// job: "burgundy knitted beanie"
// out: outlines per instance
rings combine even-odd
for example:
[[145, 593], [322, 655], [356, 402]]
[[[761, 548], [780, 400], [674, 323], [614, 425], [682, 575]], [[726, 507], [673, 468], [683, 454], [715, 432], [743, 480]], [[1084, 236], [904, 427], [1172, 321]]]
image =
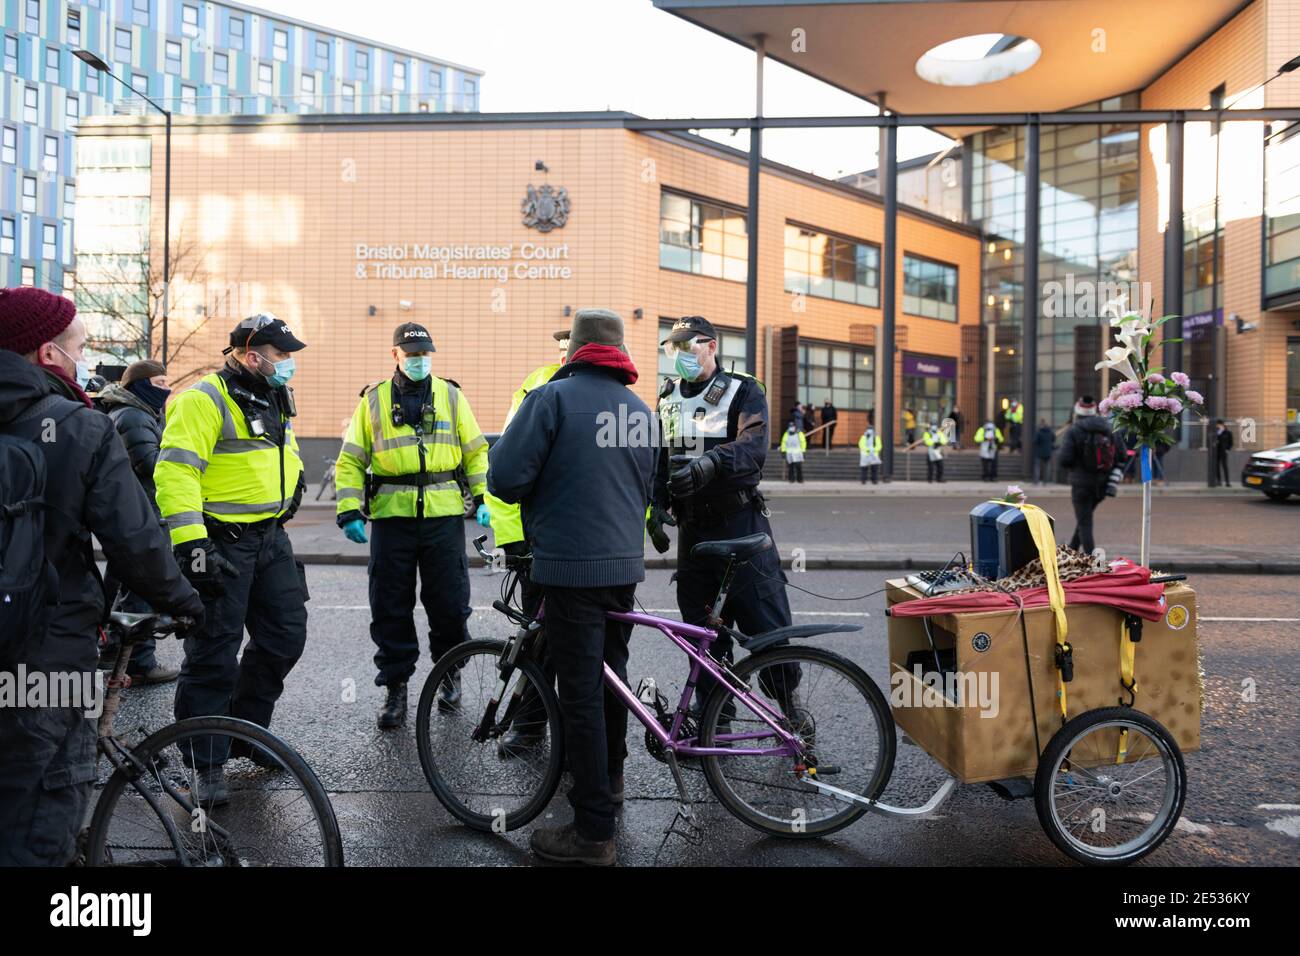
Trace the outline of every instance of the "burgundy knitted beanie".
[[0, 348], [23, 355], [31, 353], [44, 343], [52, 341], [70, 325], [76, 313], [74, 303], [66, 297], [33, 287], [0, 288]]

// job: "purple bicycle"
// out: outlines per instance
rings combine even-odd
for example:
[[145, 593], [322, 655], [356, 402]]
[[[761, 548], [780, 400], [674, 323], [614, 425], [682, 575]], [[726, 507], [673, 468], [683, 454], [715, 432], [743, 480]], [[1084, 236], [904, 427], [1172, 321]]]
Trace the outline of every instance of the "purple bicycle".
[[[637, 612], [610, 613], [611, 619], [658, 630], [689, 659], [689, 674], [675, 709], [648, 677], [634, 693], [606, 664], [604, 684], [645, 727], [648, 752], [670, 768], [681, 801], [678, 818], [685, 821], [687, 838], [698, 839], [702, 832], [682, 777], [681, 763], [698, 762], [717, 800], [732, 814], [763, 833], [792, 838], [820, 837], [849, 825], [869, 810], [920, 815], [920, 811], [896, 811], [877, 802], [891, 775], [897, 741], [888, 705], [872, 679], [855, 663], [832, 651], [789, 643], [819, 634], [858, 631], [857, 625], [799, 625], [749, 637], [724, 624], [715, 610], [706, 628]], [[439, 659], [424, 686], [417, 714], [417, 739], [422, 767], [436, 796], [451, 814], [471, 828], [499, 833], [524, 826], [544, 811], [558, 788], [564, 764], [563, 735], [558, 700], [544, 668], [544, 601], [516, 602], [530, 558], [507, 558], [501, 597], [493, 606], [519, 627], [508, 640], [476, 640], [459, 645]], [[692, 558], [726, 560], [726, 568], [713, 609], [723, 609], [738, 566], [773, 545], [767, 534], [696, 545]], [[735, 666], [710, 654], [710, 646], [725, 632], [750, 653]], [[442, 679], [458, 670], [461, 676], [461, 701], [453, 708], [436, 702]], [[716, 683], [701, 711], [690, 707], [696, 686], [705, 673]], [[480, 537], [474, 545], [491, 562]], [[512, 745], [502, 740], [513, 727]]]

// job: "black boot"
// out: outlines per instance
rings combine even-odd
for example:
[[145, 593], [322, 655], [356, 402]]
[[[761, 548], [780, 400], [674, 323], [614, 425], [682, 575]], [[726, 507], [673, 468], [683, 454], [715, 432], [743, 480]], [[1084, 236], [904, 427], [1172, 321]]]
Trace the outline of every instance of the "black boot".
[[400, 726], [405, 719], [407, 708], [407, 682], [402, 682], [388, 685], [386, 699], [379, 712], [377, 720], [377, 724], [380, 729], [391, 729]]
[[445, 712], [453, 711], [459, 707], [461, 698], [461, 676], [458, 670], [445, 676], [440, 686], [437, 701], [439, 710]]
[[516, 725], [505, 735], [498, 740], [497, 747], [498, 756], [504, 759], [510, 759], [524, 755], [545, 742], [546, 738], [546, 723], [522, 725]]

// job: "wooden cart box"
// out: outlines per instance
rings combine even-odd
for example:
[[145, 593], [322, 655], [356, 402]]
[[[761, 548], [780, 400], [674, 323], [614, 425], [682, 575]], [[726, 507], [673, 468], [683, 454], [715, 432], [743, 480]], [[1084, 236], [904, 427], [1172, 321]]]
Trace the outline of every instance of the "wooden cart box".
[[[1061, 725], [1056, 683], [1054, 614], [1047, 606], [1025, 610], [1026, 643], [1016, 610], [936, 616], [928, 619], [936, 647], [955, 653], [957, 679], [943, 687], [954, 696], [960, 687], [963, 706], [955, 706], [949, 696], [942, 697], [934, 677], [923, 683], [907, 667], [909, 653], [926, 651], [924, 673], [935, 670], [923, 618], [889, 618], [890, 700], [897, 725], [963, 783], [1034, 776], [1039, 754]], [[1167, 612], [1159, 622], [1143, 621], [1142, 637], [1136, 648], [1134, 706], [1166, 726], [1184, 753], [1199, 750], [1201, 700], [1195, 595], [1183, 582], [1166, 586]], [[1123, 613], [1104, 606], [1067, 605], [1068, 641], [1073, 647], [1074, 679], [1065, 686], [1070, 719], [1090, 710], [1115, 706], [1129, 696], [1120, 686], [1120, 629]], [[902, 580], [887, 581], [888, 606], [922, 597]]]

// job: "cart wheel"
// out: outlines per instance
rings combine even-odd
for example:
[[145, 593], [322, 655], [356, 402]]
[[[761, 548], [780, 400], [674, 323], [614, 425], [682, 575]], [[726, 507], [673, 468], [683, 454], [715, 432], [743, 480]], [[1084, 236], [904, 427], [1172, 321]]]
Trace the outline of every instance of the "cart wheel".
[[[1157, 848], [1175, 827], [1186, 796], [1186, 770], [1180, 750], [1169, 731], [1151, 717], [1130, 707], [1119, 706], [1089, 711], [1067, 722], [1051, 739], [1038, 765], [1035, 781], [1035, 803], [1041, 825], [1055, 845], [1074, 860], [1097, 865], [1124, 865], [1138, 860]], [[1128, 731], [1124, 761], [1118, 759], [1121, 733]]]

